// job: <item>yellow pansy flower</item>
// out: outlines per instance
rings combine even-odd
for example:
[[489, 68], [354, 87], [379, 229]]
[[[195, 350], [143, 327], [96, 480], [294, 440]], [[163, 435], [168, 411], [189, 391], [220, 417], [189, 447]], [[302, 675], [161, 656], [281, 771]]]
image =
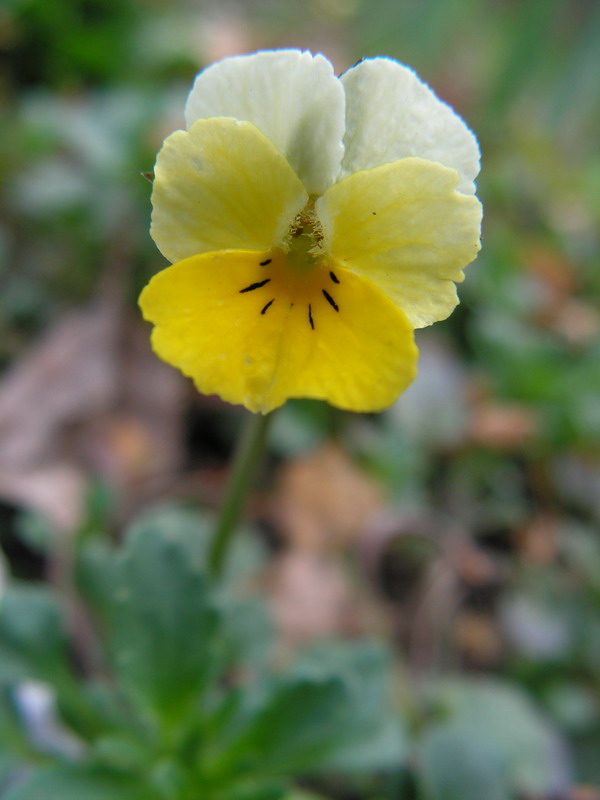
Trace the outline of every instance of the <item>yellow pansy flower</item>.
[[186, 105], [187, 130], [175, 132], [165, 140], [156, 162], [151, 233], [159, 249], [173, 264], [152, 278], [139, 299], [145, 318], [154, 324], [152, 343], [156, 354], [192, 378], [200, 391], [264, 414], [296, 397], [323, 399], [340, 408], [366, 412], [388, 407], [415, 377], [417, 356], [412, 330], [446, 318], [458, 301], [455, 285], [479, 249], [481, 211], [473, 183], [480, 167], [477, 141], [464, 122], [406, 67], [386, 57], [364, 60], [338, 78], [324, 56], [284, 49], [228, 58], [199, 73]]

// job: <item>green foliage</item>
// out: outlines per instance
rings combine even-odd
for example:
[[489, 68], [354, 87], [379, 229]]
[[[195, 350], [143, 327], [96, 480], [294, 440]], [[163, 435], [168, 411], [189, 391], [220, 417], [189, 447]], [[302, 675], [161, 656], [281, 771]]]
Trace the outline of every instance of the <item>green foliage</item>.
[[[425, 800], [475, 800], [483, 794], [493, 800], [511, 800], [517, 793], [544, 794], [564, 787], [566, 771], [554, 732], [522, 694], [501, 682], [446, 681], [432, 686], [427, 698], [429, 716], [418, 737], [410, 735], [399, 708], [392, 707], [391, 662], [383, 647], [368, 642], [325, 643], [299, 654], [285, 669], [275, 669], [269, 651], [271, 641], [263, 607], [239, 590], [261, 561], [250, 537], [240, 537], [224, 585], [214, 586], [206, 576], [204, 566], [212, 519], [189, 510], [168, 507], [145, 514], [129, 531], [121, 548], [112, 549], [100, 538], [86, 534], [79, 542], [77, 573], [80, 586], [100, 616], [102, 672], [79, 678], [72, 663], [65, 622], [55, 596], [40, 587], [14, 584], [0, 605], [0, 683], [4, 688], [0, 711], [0, 790], [5, 800], [109, 800], [195, 800], [199, 791], [209, 800], [317, 800], [316, 796], [291, 791], [290, 780], [301, 775], [323, 776], [339, 774], [360, 779], [401, 772], [413, 760]], [[56, 703], [35, 716], [18, 688], [34, 680], [49, 688]]]
[[507, 785], [504, 765], [500, 756], [489, 744], [480, 740], [471, 728], [450, 724], [432, 730], [423, 742], [421, 754], [422, 763], [421, 774], [424, 796], [430, 800], [478, 800], [483, 796], [492, 800], [512, 800], [512, 793]]
[[63, 668], [66, 648], [66, 635], [58, 606], [54, 597], [43, 587], [32, 588], [23, 586], [10, 589], [4, 596], [0, 605], [0, 683], [11, 683], [22, 677], [42, 679], [51, 678]]
[[[80, 543], [78, 575], [101, 614], [102, 658], [109, 672], [78, 680], [71, 662], [64, 622], [56, 600], [47, 590], [16, 585], [8, 591], [0, 608], [1, 683], [12, 693], [25, 681], [41, 681], [53, 691], [58, 716], [50, 709], [44, 724], [60, 725], [79, 746], [55, 753], [47, 751], [23, 700], [15, 696], [15, 723], [0, 731], [8, 753], [1, 766], [5, 781], [36, 752], [43, 765], [34, 767], [5, 794], [7, 800], [68, 798], [158, 800], [192, 800], [201, 789], [203, 798], [219, 800], [276, 800], [284, 796], [294, 775], [341, 768], [350, 763], [360, 772], [395, 767], [406, 755], [405, 735], [389, 703], [388, 659], [381, 649], [365, 643], [345, 644], [301, 656], [283, 672], [270, 664], [268, 631], [262, 606], [231, 588], [213, 585], [204, 572], [204, 558], [212, 520], [184, 509], [169, 508], [148, 514], [132, 528], [119, 551], [99, 546], [99, 539], [86, 537]], [[242, 536], [224, 583], [252, 568], [257, 560], [254, 548]], [[15, 725], [19, 744], [13, 757]]]
[[133, 781], [129, 778], [100, 768], [84, 768], [75, 765], [40, 768], [26, 781], [2, 796], [9, 800], [75, 800], [80, 797], [89, 800], [135, 800], [156, 800], [157, 795], [151, 794], [140, 783]]
[[[189, 547], [190, 537], [184, 537], [176, 526], [161, 533], [146, 524], [133, 532], [117, 565], [111, 620], [112, 651], [117, 676], [123, 688], [147, 714], [158, 716], [161, 720], [177, 722], [185, 713], [189, 714], [208, 679], [217, 623], [217, 612], [212, 607], [207, 580]], [[195, 538], [200, 538], [204, 532], [197, 530]]]
[[437, 707], [439, 719], [428, 727], [422, 738], [419, 749], [421, 764], [420, 774], [424, 792], [428, 800], [475, 800], [483, 796], [492, 800], [509, 800], [517, 796], [550, 796], [561, 793], [569, 783], [565, 756], [552, 729], [531, 705], [526, 696], [512, 687], [498, 681], [447, 681], [433, 688], [431, 700]]

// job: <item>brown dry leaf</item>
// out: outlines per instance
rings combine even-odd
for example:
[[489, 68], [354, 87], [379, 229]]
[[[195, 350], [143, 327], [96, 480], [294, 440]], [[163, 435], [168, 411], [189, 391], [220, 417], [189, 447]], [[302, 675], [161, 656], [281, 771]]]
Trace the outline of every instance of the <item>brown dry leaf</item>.
[[0, 470], [0, 497], [8, 499], [15, 505], [34, 511], [45, 517], [53, 527], [59, 530], [72, 530], [78, 523], [84, 510], [84, 499], [87, 487], [87, 483], [81, 471], [67, 463], [54, 462], [46, 467], [26, 469], [12, 473], [8, 470]]
[[540, 324], [548, 326], [561, 335], [574, 346], [585, 345], [596, 339], [600, 330], [600, 316], [596, 308], [582, 299], [573, 296], [577, 289], [576, 273], [571, 264], [561, 255], [544, 246], [531, 250], [526, 259], [528, 269], [537, 282], [539, 289], [539, 303], [535, 317]]
[[559, 253], [544, 244], [536, 243], [534, 247], [530, 247], [524, 258], [525, 263], [528, 270], [538, 283], [541, 291], [541, 303], [538, 312], [544, 318], [546, 314], [553, 315], [558, 307], [568, 300], [576, 288], [576, 278], [572, 265]]
[[393, 546], [394, 542], [402, 537], [421, 537], [427, 541], [431, 541], [429, 537], [435, 524], [432, 518], [426, 514], [411, 512], [401, 512], [391, 509], [384, 509], [370, 517], [365, 525], [364, 534], [361, 538], [359, 544], [361, 560], [364, 565], [370, 572], [374, 580], [378, 580], [380, 576], [381, 561], [389, 552], [389, 548]]
[[67, 316], [48, 332], [44, 338], [25, 355], [5, 377], [0, 388], [0, 469], [24, 469], [53, 457], [56, 452], [56, 434], [58, 430], [103, 410], [114, 401], [115, 385], [113, 376], [117, 337], [114, 310], [104, 304], [87, 312], [75, 312]]
[[537, 417], [533, 410], [525, 405], [514, 403], [500, 403], [489, 401], [475, 406], [471, 415], [469, 431], [470, 437], [474, 443], [501, 450], [517, 450], [531, 442], [536, 435], [538, 427]]
[[439, 664], [446, 647], [448, 633], [452, 628], [452, 624], [461, 602], [461, 591], [456, 575], [447, 562], [441, 558], [432, 562], [424, 579], [421, 591], [409, 607], [400, 609], [397, 618], [398, 630], [406, 642], [408, 660], [415, 675], [422, 675], [430, 670], [434, 664]]
[[176, 468], [179, 456], [179, 411], [182, 392], [179, 376], [152, 356], [142, 324], [127, 323], [118, 300], [105, 300], [88, 309], [70, 313], [49, 330], [43, 339], [21, 358], [0, 384], [0, 493], [10, 501], [44, 513], [55, 526], [62, 529], [72, 527], [79, 519], [89, 474], [100, 475], [124, 495], [140, 480]]
[[197, 55], [199, 64], [208, 64], [241, 53], [248, 53], [259, 48], [251, 21], [242, 13], [240, 8], [236, 8], [235, 12], [220, 4], [197, 18], [196, 24], [197, 30], [193, 40], [197, 45]]
[[360, 470], [340, 447], [329, 442], [308, 456], [285, 464], [279, 475], [273, 499], [273, 515], [276, 525], [293, 548], [318, 553], [341, 547], [354, 540], [365, 527], [369, 519], [384, 506], [384, 502], [379, 487]]
[[471, 540], [465, 536], [455, 535], [448, 538], [445, 548], [448, 559], [456, 573], [464, 582], [471, 586], [485, 586], [498, 580], [498, 567], [490, 555], [484, 552]]
[[369, 626], [367, 620], [373, 613], [371, 600], [353, 582], [334, 552], [353, 541], [368, 528], [369, 522], [383, 507], [383, 499], [379, 489], [352, 461], [338, 445], [329, 442], [308, 456], [285, 464], [279, 474], [271, 504], [271, 518], [288, 543], [287, 551], [275, 561], [271, 572], [270, 589], [275, 616], [278, 622], [281, 642], [287, 647], [318, 637], [338, 635], [353, 635]]
[[600, 333], [600, 315], [595, 307], [579, 299], [571, 298], [560, 307], [550, 323], [554, 329], [566, 339], [571, 345], [582, 346], [586, 345], [597, 339]]
[[547, 565], [553, 563], [557, 554], [559, 519], [546, 515], [540, 515], [529, 522], [525, 528], [518, 532], [518, 541], [520, 554], [529, 561], [542, 565]]
[[498, 664], [502, 657], [505, 648], [492, 617], [481, 613], [463, 610], [458, 614], [454, 624], [453, 637], [457, 646], [472, 665], [480, 667], [490, 667]]
[[183, 456], [183, 411], [186, 400], [186, 382], [179, 373], [158, 359], [150, 349], [148, 328], [135, 317], [124, 321], [123, 338], [125, 345], [120, 354], [115, 377], [118, 389], [115, 402], [89, 425], [82, 443], [86, 448], [87, 461], [108, 480], [119, 489], [125, 500], [135, 504], [138, 498], [155, 495], [181, 468]]
[[272, 606], [282, 642], [286, 645], [294, 645], [311, 639], [339, 634], [348, 629], [353, 613], [353, 602], [348, 583], [339, 563], [310, 552], [293, 551], [284, 555], [278, 559], [273, 569], [270, 583]]
[[600, 790], [591, 786], [576, 786], [571, 789], [567, 800], [600, 800]]

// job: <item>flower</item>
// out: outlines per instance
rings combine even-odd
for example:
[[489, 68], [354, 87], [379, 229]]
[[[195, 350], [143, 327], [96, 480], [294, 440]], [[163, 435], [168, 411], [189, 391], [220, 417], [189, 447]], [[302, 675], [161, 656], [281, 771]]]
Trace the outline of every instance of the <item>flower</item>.
[[327, 58], [306, 52], [281, 50], [228, 58], [199, 73], [186, 105], [187, 131], [176, 131], [165, 140], [155, 167], [151, 234], [162, 253], [174, 264], [153, 277], [139, 299], [144, 316], [155, 325], [151, 340], [156, 354], [192, 378], [200, 391], [265, 414], [293, 397], [324, 399], [342, 409], [373, 412], [388, 407], [415, 377], [417, 356], [412, 330], [446, 318], [458, 301], [455, 285], [479, 249], [481, 209], [472, 183], [480, 168], [477, 141], [461, 119], [408, 68], [386, 57], [363, 60], [337, 79]]

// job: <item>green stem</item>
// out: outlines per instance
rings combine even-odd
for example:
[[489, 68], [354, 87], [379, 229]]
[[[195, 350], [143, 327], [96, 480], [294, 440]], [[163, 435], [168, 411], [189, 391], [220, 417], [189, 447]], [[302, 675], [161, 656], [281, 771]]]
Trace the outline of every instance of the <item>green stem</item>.
[[252, 414], [248, 419], [240, 437], [234, 457], [225, 497], [219, 513], [219, 517], [210, 548], [208, 558], [209, 570], [212, 577], [217, 578], [222, 574], [226, 558], [247, 494], [256, 475], [263, 452], [268, 428], [272, 415]]

